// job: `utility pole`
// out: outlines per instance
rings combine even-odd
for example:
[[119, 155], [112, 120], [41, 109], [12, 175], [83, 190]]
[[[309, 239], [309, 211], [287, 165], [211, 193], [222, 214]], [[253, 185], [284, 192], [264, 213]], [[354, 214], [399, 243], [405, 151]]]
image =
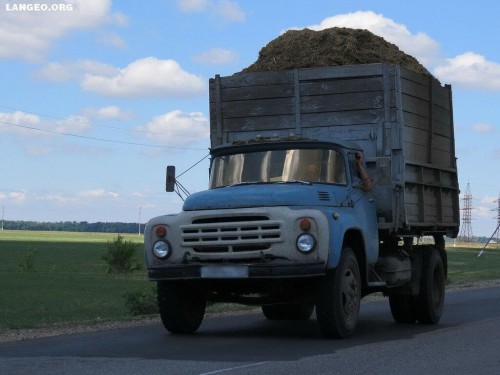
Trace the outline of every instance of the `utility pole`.
[[462, 221], [461, 227], [458, 240], [460, 242], [473, 242], [472, 221], [472, 196], [470, 186], [468, 182], [464, 196], [462, 199], [464, 204], [461, 210], [463, 210]]
[[498, 210], [497, 211], [497, 226], [495, 230], [489, 239], [486, 243], [482, 250], [481, 250], [477, 256], [478, 257], [480, 257], [484, 251], [495, 235], [496, 233], [496, 241], [497, 245], [499, 243], [500, 225], [500, 195], [499, 193], [499, 197], [497, 200], [498, 205], [497, 209], [492, 209], [492, 211]]
[[4, 205], [2, 205], [2, 214], [1, 227], [1, 231], [5, 230], [4, 229]]
[[142, 206], [139, 206], [139, 215], [138, 230], [138, 234], [141, 235], [141, 214]]
[[[496, 243], [499, 244], [500, 232], [500, 194], [499, 192], [499, 196], [497, 200], [497, 209], [496, 207], [497, 215], [497, 222], [496, 239]], [[494, 208], [493, 210], [495, 210]]]

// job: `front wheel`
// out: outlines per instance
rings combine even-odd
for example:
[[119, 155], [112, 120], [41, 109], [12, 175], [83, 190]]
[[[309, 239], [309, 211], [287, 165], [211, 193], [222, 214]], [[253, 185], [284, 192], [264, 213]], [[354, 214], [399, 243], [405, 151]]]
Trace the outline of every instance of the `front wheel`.
[[328, 273], [319, 291], [316, 307], [316, 313], [318, 322], [323, 336], [331, 338], [345, 338], [351, 335], [355, 330], [359, 315], [361, 295], [361, 282], [359, 268], [357, 260], [352, 249], [348, 248], [344, 248], [337, 268]]
[[202, 290], [194, 283], [186, 282], [175, 282], [159, 281], [157, 287], [159, 309], [162, 322], [165, 328], [171, 333], [186, 334], [194, 333], [198, 329], [202, 322], [204, 317], [206, 305], [206, 297]]

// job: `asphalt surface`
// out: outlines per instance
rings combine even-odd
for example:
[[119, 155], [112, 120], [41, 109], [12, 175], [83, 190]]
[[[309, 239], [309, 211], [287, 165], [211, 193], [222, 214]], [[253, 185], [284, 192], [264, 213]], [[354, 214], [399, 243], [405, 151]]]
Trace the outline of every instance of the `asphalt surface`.
[[161, 325], [153, 324], [137, 327], [20, 341], [0, 344], [0, 374], [121, 374], [288, 374], [454, 374], [500, 374], [500, 286], [447, 293], [444, 313], [439, 325], [397, 325], [392, 319], [387, 300], [364, 302], [356, 335], [346, 340], [329, 340], [321, 338], [315, 318], [305, 322], [270, 322], [257, 313], [207, 318], [196, 335], [182, 336], [168, 334]]

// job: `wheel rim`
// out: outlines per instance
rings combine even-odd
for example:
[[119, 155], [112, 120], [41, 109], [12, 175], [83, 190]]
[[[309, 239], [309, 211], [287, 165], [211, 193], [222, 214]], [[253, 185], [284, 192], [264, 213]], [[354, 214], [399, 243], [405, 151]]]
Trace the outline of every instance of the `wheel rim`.
[[348, 321], [352, 320], [355, 317], [358, 310], [359, 302], [359, 288], [357, 280], [353, 270], [349, 268], [346, 271], [343, 276], [341, 296], [342, 300], [342, 307], [344, 315], [345, 320]]

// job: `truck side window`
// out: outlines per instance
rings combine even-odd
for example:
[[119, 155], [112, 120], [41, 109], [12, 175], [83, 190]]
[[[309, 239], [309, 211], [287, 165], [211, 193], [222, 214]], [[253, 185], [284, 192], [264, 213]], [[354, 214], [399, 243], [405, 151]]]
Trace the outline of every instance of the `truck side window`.
[[326, 181], [331, 182], [338, 184], [345, 185], [347, 184], [347, 179], [346, 172], [344, 164], [344, 159], [338, 151], [333, 150], [329, 150], [328, 155], [328, 164], [326, 170]]
[[358, 170], [356, 166], [356, 162], [355, 153], [349, 153], [348, 156], [349, 167], [353, 185], [357, 185], [361, 183], [362, 181], [361, 177]]
[[364, 190], [367, 191], [371, 190], [373, 186], [373, 182], [367, 173], [365, 168], [364, 161], [363, 153], [360, 151], [353, 153], [349, 153], [349, 163], [351, 171], [352, 181], [354, 187], [359, 187]]

